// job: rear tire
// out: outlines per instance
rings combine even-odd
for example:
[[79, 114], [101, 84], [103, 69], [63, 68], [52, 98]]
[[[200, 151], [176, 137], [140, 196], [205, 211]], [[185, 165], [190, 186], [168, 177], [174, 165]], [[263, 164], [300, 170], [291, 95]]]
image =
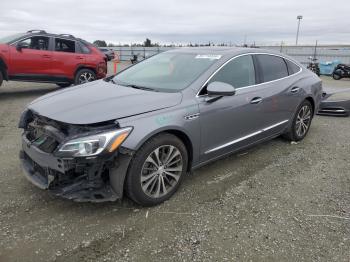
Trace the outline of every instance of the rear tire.
[[163, 133], [152, 138], [145, 142], [142, 146], [136, 153], [131, 162], [128, 170], [125, 189], [128, 196], [135, 202], [143, 206], [150, 206], [157, 205], [169, 199], [178, 189], [187, 171], [188, 159], [188, 153], [185, 146], [179, 138], [171, 134]]
[[56, 83], [56, 85], [62, 88], [68, 87], [72, 85], [71, 83]]
[[283, 136], [285, 138], [291, 141], [300, 141], [305, 138], [310, 128], [313, 116], [313, 109], [311, 104], [308, 100], [304, 100], [299, 106], [294, 116], [293, 121], [289, 129]]
[[76, 74], [74, 81], [74, 84], [77, 85], [78, 85], [94, 81], [97, 79], [95, 72], [89, 69], [85, 68], [84, 69], [80, 69]]

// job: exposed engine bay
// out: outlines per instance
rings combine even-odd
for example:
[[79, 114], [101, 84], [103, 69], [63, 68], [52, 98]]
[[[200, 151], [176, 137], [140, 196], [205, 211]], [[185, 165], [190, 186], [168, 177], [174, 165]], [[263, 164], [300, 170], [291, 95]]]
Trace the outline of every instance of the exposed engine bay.
[[29, 111], [23, 113], [19, 126], [24, 129], [22, 137], [22, 149], [20, 156], [26, 177], [33, 183], [43, 189], [47, 189], [56, 195], [77, 201], [88, 201], [92, 202], [113, 201], [122, 197], [123, 191], [123, 183], [125, 176], [127, 167], [133, 153], [128, 150], [121, 148], [112, 154], [100, 154], [95, 156], [83, 157], [68, 157], [59, 151], [59, 147], [67, 141], [74, 139], [79, 135], [89, 136], [110, 130], [114, 130], [119, 128], [118, 122], [112, 121], [90, 125], [74, 125], [62, 123], [37, 115]]

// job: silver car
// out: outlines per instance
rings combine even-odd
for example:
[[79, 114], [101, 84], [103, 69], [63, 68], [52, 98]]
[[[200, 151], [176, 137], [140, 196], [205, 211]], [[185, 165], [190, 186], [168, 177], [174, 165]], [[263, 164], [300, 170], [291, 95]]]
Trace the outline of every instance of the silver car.
[[292, 141], [302, 140], [308, 132], [314, 114], [318, 109], [322, 94], [321, 79], [290, 57], [260, 49], [236, 48], [188, 48], [168, 51], [145, 60], [109, 78], [51, 93], [39, 98], [30, 104], [21, 116], [19, 127], [23, 129], [20, 157], [25, 175], [32, 183], [57, 195], [77, 201], [112, 201], [122, 198], [124, 192], [135, 202], [145, 206], [156, 205], [170, 198], [178, 189], [186, 173], [219, 158], [281, 135]]

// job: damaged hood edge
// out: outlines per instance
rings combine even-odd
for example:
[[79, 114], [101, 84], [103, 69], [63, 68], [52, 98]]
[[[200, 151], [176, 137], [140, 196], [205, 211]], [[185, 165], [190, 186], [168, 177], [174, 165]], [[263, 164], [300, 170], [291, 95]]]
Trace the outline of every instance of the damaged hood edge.
[[155, 92], [131, 88], [117, 85], [103, 81], [95, 81], [95, 82], [80, 86], [70, 88], [65, 90], [52, 93], [41, 97], [31, 103], [27, 108], [34, 113], [59, 122], [70, 124], [85, 125], [92, 124], [139, 115], [172, 107], [178, 105], [182, 100], [182, 92], [173, 93]]

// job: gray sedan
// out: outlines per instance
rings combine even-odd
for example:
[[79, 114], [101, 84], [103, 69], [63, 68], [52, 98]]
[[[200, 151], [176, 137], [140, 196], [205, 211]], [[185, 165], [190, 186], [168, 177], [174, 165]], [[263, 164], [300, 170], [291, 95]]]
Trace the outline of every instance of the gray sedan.
[[219, 158], [281, 135], [292, 141], [301, 141], [308, 133], [314, 114], [318, 109], [322, 94], [322, 80], [293, 59], [281, 54], [259, 49], [235, 48], [190, 48], [172, 50], [149, 58], [109, 78], [66, 89], [43, 96], [28, 105], [20, 120], [19, 127], [23, 129], [20, 157], [25, 175], [32, 183], [57, 195], [77, 201], [113, 201], [122, 197], [124, 193], [137, 203], [145, 206], [156, 205], [170, 198], [178, 189], [186, 173]]

